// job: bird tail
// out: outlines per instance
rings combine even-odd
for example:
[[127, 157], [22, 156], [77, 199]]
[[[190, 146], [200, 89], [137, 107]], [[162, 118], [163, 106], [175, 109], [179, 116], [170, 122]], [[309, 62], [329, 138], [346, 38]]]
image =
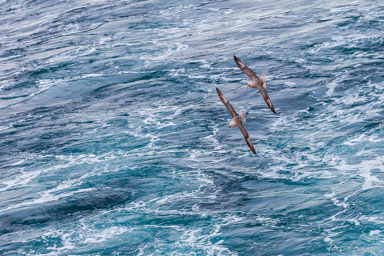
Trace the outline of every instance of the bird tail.
[[263, 74], [260, 79], [262, 81], [262, 85], [266, 90], [266, 78], [264, 74]]
[[245, 116], [245, 115], [244, 111], [240, 111], [239, 115], [241, 119], [242, 123], [244, 123], [246, 121]]

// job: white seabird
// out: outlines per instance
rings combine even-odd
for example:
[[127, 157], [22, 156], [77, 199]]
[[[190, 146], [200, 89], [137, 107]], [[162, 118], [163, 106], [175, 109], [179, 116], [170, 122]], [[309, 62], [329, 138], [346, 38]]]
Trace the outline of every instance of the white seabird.
[[251, 80], [252, 81], [248, 84], [247, 88], [257, 88], [260, 92], [269, 108], [276, 114], [276, 112], [272, 103], [267, 93], [266, 88], [266, 79], [264, 73], [260, 78], [248, 67], [238, 58], [234, 55], [234, 59], [239, 68], [247, 75], [248, 75]]
[[224, 96], [222, 92], [217, 88], [216, 89], [218, 95], [223, 103], [227, 108], [230, 112], [233, 118], [230, 122], [229, 124], [232, 129], [233, 126], [237, 126], [241, 131], [247, 144], [252, 152], [256, 155], [256, 152], [253, 145], [251, 140], [243, 124], [246, 120], [245, 121], [245, 116], [243, 111], [240, 111], [240, 114], [237, 114], [234, 108]]

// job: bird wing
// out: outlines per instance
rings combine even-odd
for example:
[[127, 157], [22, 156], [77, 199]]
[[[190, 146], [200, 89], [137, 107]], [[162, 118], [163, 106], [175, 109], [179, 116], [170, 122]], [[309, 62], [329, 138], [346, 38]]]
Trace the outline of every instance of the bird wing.
[[218, 95], [223, 103], [227, 108], [230, 112], [233, 118], [237, 116], [238, 115], [233, 107], [225, 97], [221, 91], [216, 87], [216, 92], [217, 90]]
[[247, 132], [247, 131], [243, 125], [244, 124], [241, 124], [238, 126], [242, 133], [246, 142], [250, 149], [255, 155], [256, 153], [256, 152], [253, 145], [251, 140]]
[[238, 58], [235, 56], [234, 55], [234, 59], [239, 68], [247, 75], [249, 76], [252, 81], [256, 81], [259, 80], [259, 77], [248, 67]]
[[276, 114], [276, 112], [272, 103], [265, 88], [261, 86], [259, 86], [257, 87], [260, 92], [262, 95], [265, 101], [268, 106], [272, 111], [273, 112]]

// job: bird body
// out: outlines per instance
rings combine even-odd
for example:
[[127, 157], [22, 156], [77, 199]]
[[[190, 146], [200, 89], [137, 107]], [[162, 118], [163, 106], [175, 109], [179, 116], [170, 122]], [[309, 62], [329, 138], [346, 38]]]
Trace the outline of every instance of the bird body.
[[260, 88], [262, 88], [266, 89], [266, 79], [264, 74], [259, 78], [261, 79], [255, 80], [250, 80], [252, 81], [248, 84], [247, 88], [256, 88], [260, 90]]
[[234, 117], [233, 118], [230, 123], [230, 127], [232, 128], [233, 126], [237, 126], [239, 127], [246, 121], [244, 112], [242, 111], [240, 111], [239, 115], [238, 115]]

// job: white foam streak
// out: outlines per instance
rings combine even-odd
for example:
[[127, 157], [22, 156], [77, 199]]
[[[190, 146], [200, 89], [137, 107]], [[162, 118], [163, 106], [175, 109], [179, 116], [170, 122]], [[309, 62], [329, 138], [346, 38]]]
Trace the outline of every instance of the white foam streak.
[[32, 180], [40, 175], [41, 171], [29, 172], [21, 171], [21, 174], [14, 177], [10, 179], [4, 179], [0, 181], [0, 184], [5, 185], [5, 187], [0, 188], [0, 192], [2, 191], [6, 191], [14, 187], [23, 186], [27, 184]]
[[79, 193], [87, 192], [95, 190], [95, 188], [91, 188], [79, 189], [75, 191], [61, 193], [57, 195], [52, 194], [52, 192], [56, 192], [63, 189], [68, 188], [68, 186], [64, 185], [63, 184], [62, 188], [57, 188], [45, 191], [41, 193], [39, 198], [31, 200], [14, 205], [8, 207], [4, 209], [1, 209], [0, 212], [6, 212], [12, 209], [22, 208], [23, 207], [34, 206], [50, 202], [56, 201], [63, 198], [72, 196]]
[[354, 170], [357, 174], [364, 178], [364, 182], [361, 188], [363, 190], [367, 190], [371, 189], [375, 187], [380, 187], [384, 186], [384, 181], [380, 180], [376, 176], [372, 175], [372, 171], [379, 170], [384, 170], [384, 163], [381, 159], [381, 156], [378, 156], [373, 159], [369, 159], [363, 160], [360, 163], [356, 164], [349, 164], [344, 160], [340, 159], [339, 163], [340, 163], [338, 167], [335, 167], [338, 169], [345, 172], [349, 173]]
[[211, 233], [207, 234], [203, 234], [203, 230], [200, 228], [193, 230], [184, 232], [184, 233], [181, 237], [181, 243], [186, 245], [191, 246], [196, 249], [199, 249], [204, 251], [209, 255], [215, 256], [216, 255], [230, 254], [231, 255], [239, 255], [235, 252], [233, 252], [220, 244], [224, 241], [220, 240], [214, 243], [211, 242], [211, 239], [216, 237], [221, 234], [220, 229], [221, 229], [219, 225], [214, 225], [214, 229]]

